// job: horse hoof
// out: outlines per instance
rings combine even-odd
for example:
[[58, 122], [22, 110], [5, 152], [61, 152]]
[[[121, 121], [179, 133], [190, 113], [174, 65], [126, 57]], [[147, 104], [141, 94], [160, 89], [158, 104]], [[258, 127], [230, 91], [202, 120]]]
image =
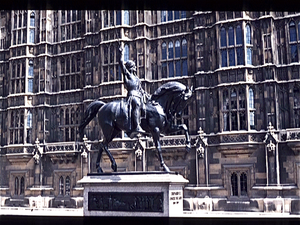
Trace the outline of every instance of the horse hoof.
[[115, 173], [116, 171], [117, 173], [117, 165], [114, 161], [114, 163], [112, 163], [111, 167]]
[[99, 167], [98, 166], [97, 171], [99, 174], [103, 173], [103, 171], [101, 167]]
[[185, 148], [187, 153], [189, 153], [191, 149], [191, 146], [189, 145], [187, 145], [186, 148]]

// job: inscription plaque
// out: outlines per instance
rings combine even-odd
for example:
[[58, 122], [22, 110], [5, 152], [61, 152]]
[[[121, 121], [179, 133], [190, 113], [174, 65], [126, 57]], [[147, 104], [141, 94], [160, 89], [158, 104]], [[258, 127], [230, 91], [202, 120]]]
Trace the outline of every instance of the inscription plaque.
[[163, 192], [145, 192], [147, 193], [139, 192], [130, 193], [126, 192], [88, 192], [88, 210], [90, 211], [94, 210], [95, 211], [114, 211], [147, 212], [164, 212], [163, 205], [164, 200], [163, 197]]

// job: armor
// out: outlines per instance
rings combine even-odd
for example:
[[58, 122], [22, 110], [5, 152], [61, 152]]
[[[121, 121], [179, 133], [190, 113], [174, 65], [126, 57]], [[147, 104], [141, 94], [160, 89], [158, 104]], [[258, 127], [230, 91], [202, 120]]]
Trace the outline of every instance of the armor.
[[142, 89], [140, 79], [137, 77], [136, 72], [136, 67], [134, 62], [130, 60], [125, 63], [125, 66], [122, 59], [122, 50], [120, 47], [120, 58], [119, 62], [121, 70], [123, 75], [124, 81], [125, 86], [128, 92], [127, 97], [127, 98], [129, 105], [128, 114], [130, 123], [131, 137], [138, 133], [147, 133], [141, 128], [140, 124], [141, 120], [141, 112], [144, 107], [146, 92]]

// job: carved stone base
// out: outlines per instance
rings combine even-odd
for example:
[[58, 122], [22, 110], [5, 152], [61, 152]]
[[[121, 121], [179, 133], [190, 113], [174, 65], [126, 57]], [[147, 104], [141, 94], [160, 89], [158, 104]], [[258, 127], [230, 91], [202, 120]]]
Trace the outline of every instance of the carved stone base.
[[84, 216], [106, 216], [145, 217], [179, 217], [183, 215], [183, 185], [189, 182], [180, 175], [175, 173], [155, 172], [129, 172], [125, 173], [117, 173], [89, 174], [77, 183], [84, 185], [84, 201], [83, 205], [84, 209]]

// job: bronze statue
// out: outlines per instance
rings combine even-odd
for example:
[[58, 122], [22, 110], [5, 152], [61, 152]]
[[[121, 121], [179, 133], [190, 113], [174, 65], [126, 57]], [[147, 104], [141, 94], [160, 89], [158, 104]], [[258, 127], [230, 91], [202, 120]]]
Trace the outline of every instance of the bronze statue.
[[[141, 127], [146, 133], [152, 136], [157, 150], [161, 166], [165, 172], [169, 172], [170, 170], [164, 162], [161, 149], [160, 138], [161, 133], [168, 134], [183, 130], [185, 131], [186, 143], [186, 150], [189, 151], [191, 146], [187, 126], [184, 124], [174, 125], [174, 119], [176, 115], [180, 115], [192, 98], [192, 89], [178, 82], [169, 82], [159, 87], [152, 96], [150, 100], [146, 102], [145, 107], [146, 108], [145, 115], [141, 120]], [[128, 100], [118, 100], [107, 103], [97, 100], [87, 106], [83, 120], [79, 127], [79, 133], [82, 140], [84, 129], [91, 120], [98, 114], [99, 124], [103, 132], [104, 137], [100, 147], [96, 163], [97, 173], [103, 173], [103, 172], [100, 166], [100, 160], [102, 156], [103, 150], [107, 153], [110, 159], [113, 171], [117, 172], [117, 165], [113, 157], [108, 148], [108, 145], [118, 133], [122, 130], [128, 134], [131, 133], [131, 127], [128, 112]]]
[[129, 123], [131, 132], [130, 137], [133, 138], [137, 133], [141, 133], [145, 134], [146, 132], [141, 128], [140, 123], [141, 111], [144, 107], [145, 102], [143, 101], [146, 101], [147, 93], [143, 90], [141, 86], [141, 82], [136, 73], [137, 70], [134, 62], [130, 60], [125, 63], [125, 66], [122, 59], [122, 54], [123, 50], [120, 46], [119, 50], [120, 52], [119, 64], [123, 75], [124, 81], [125, 86], [128, 92], [127, 94], [127, 98], [129, 109], [128, 108]]

